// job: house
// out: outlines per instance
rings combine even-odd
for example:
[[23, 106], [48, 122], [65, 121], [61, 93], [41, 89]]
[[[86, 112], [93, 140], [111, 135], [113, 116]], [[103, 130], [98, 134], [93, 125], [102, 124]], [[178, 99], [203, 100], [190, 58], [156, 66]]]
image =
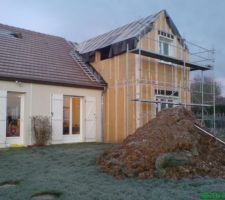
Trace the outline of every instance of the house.
[[179, 105], [192, 106], [190, 87], [190, 72], [197, 70], [203, 71], [210, 70], [212, 66], [192, 61], [188, 46], [180, 34], [173, 21], [166, 11], [163, 10], [155, 14], [135, 21], [96, 37], [80, 43], [69, 42], [62, 38], [34, 32], [0, 24], [0, 145], [5, 146], [11, 144], [34, 144], [31, 132], [31, 117], [35, 115], [43, 115], [51, 117], [53, 135], [51, 143], [64, 143], [92, 141], [102, 141], [112, 143], [119, 143], [138, 128], [156, 116], [156, 113], [163, 109]]
[[102, 141], [103, 134], [102, 131], [102, 97], [106, 84], [99, 74], [90, 66], [82, 61], [73, 49], [73, 45], [69, 42], [62, 38], [0, 24], [0, 147], [10, 146], [10, 144], [29, 145], [34, 143], [34, 139], [32, 136], [31, 117], [38, 115], [51, 117], [53, 130], [51, 144], [93, 141]]
[[82, 55], [86, 62], [89, 62], [102, 76], [108, 85], [105, 97], [104, 135], [104, 141], [107, 142], [119, 143], [138, 128], [156, 116], [156, 113], [162, 109], [180, 105], [191, 106], [190, 79], [190, 71], [200, 70], [202, 71], [211, 69], [211, 66], [191, 61], [189, 50], [184, 40], [181, 36], [173, 21], [166, 11], [164, 10], [157, 13], [130, 23], [116, 29], [83, 42], [76, 45], [77, 51]]

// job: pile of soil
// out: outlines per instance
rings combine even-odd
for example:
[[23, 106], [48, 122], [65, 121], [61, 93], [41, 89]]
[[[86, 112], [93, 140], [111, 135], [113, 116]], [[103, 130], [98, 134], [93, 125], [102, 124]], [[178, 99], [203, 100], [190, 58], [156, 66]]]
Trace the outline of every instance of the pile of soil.
[[183, 107], [177, 107], [175, 108], [167, 109], [160, 112], [157, 116], [142, 127], [136, 130], [136, 132], [125, 139], [121, 145], [118, 145], [106, 151], [97, 158], [97, 162], [105, 172], [119, 178], [137, 176], [144, 178], [161, 177], [177, 179], [188, 177], [203, 176], [220, 177], [225, 178], [225, 146], [209, 136], [198, 130], [194, 125], [199, 122], [193, 117], [191, 112]]

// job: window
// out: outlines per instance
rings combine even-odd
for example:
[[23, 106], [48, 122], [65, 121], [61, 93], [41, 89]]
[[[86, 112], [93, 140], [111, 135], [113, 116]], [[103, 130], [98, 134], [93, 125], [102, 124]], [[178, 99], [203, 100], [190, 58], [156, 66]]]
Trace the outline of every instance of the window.
[[170, 96], [174, 96], [178, 97], [179, 96], [179, 92], [178, 91], [166, 90], [161, 90], [157, 89], [159, 90], [155, 89], [155, 95], [163, 95]]
[[165, 38], [166, 37], [161, 37], [160, 35], [159, 40], [159, 53], [167, 56], [171, 56], [173, 55], [172, 50], [172, 44], [173, 40]]
[[103, 60], [104, 60], [109, 58], [110, 48], [111, 47], [106, 47], [100, 50], [101, 55], [100, 59]]
[[169, 38], [174, 39], [174, 35], [173, 34], [164, 32], [165, 31], [158, 30], [158, 35], [159, 35]]
[[156, 101], [159, 103], [156, 103], [156, 113], [166, 108], [171, 108], [176, 106], [176, 104], [174, 104], [179, 102], [179, 93], [178, 91], [166, 90], [155, 89], [155, 93]]
[[80, 134], [80, 105], [81, 107], [80, 101], [81, 101], [79, 97], [64, 96], [63, 109], [63, 135], [73, 135]]

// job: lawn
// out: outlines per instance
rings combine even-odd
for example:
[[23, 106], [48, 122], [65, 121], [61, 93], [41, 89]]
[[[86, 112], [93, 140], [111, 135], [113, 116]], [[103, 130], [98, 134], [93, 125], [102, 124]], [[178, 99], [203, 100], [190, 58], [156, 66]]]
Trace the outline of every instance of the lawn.
[[118, 180], [102, 172], [95, 163], [96, 156], [111, 146], [104, 144], [87, 143], [85, 144], [59, 145], [37, 148], [7, 149], [0, 149], [0, 184], [7, 181], [15, 181], [18, 185], [11, 187], [0, 187], [0, 200], [29, 200], [34, 194], [49, 192], [58, 194], [58, 199], [69, 200], [149, 200], [200, 199], [200, 195], [206, 192], [225, 192], [225, 181], [221, 179], [201, 178], [177, 180], [179, 181], [172, 180], [154, 179], [145, 180], [134, 178], [129, 178], [122, 180]]

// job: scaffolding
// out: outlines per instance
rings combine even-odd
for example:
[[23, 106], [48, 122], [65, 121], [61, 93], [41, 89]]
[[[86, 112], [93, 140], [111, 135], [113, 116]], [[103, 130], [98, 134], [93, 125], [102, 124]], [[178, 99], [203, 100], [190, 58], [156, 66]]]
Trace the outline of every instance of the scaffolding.
[[[140, 119], [146, 117], [151, 118], [155, 116], [158, 111], [166, 107], [173, 107], [178, 105], [182, 105], [190, 109], [200, 111], [200, 115], [197, 116], [201, 123], [204, 123], [204, 115], [210, 106], [213, 111], [213, 125], [211, 130], [215, 130], [215, 92], [214, 69], [214, 56], [215, 52], [214, 49], [208, 49], [187, 41], [181, 38], [177, 38], [178, 42], [165, 44], [164, 52], [160, 49], [160, 45], [163, 46], [162, 41], [154, 39], [157, 37], [151, 37], [147, 34], [142, 37], [140, 35], [138, 47], [130, 50], [127, 44], [126, 61], [126, 80], [122, 82], [117, 82], [117, 87], [122, 87], [126, 84], [127, 108], [127, 119], [129, 119], [129, 102], [134, 102], [138, 108], [143, 104], [148, 104], [151, 108], [151, 112], [144, 112], [139, 109], [139, 113], [136, 113], [137, 128], [144, 123], [140, 123]], [[164, 74], [159, 76], [164, 76], [161, 80], [152, 77], [144, 78], [140, 75], [143, 73], [143, 59], [150, 63], [151, 61], [158, 63], [162, 66], [164, 66]], [[135, 78], [130, 79], [128, 75], [130, 66], [129, 59], [129, 54], [135, 54], [136, 58], [136, 64], [138, 67]], [[145, 86], [150, 86], [152, 89], [150, 97], [146, 98], [142, 93]], [[131, 95], [129, 92], [129, 85], [135, 85], [136, 89], [135, 94]], [[178, 69], [180, 73], [181, 79], [177, 81]], [[166, 74], [165, 68], [170, 70], [170, 74]], [[127, 120], [127, 132], [129, 129], [129, 123]], [[157, 75], [158, 77], [160, 72], [156, 71]], [[172, 76], [169, 78], [166, 76]]]

